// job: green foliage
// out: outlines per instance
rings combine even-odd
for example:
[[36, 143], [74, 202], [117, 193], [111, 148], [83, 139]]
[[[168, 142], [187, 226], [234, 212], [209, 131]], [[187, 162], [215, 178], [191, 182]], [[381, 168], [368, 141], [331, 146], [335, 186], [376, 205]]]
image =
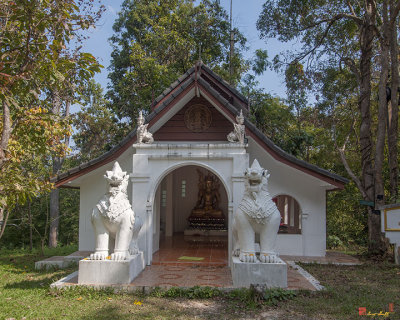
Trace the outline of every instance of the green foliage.
[[327, 236], [326, 245], [328, 249], [342, 248], [343, 247], [343, 243], [339, 237], [335, 235], [329, 235]]
[[[278, 298], [278, 308], [266, 306], [260, 302], [253, 310], [240, 300], [246, 301], [245, 296], [249, 294], [249, 290], [235, 289], [223, 295], [200, 301], [178, 297], [176, 299], [124, 293], [107, 290], [95, 290], [80, 287], [62, 290], [49, 289], [51, 283], [71, 273], [72, 269], [62, 270], [38, 271], [34, 269], [34, 262], [42, 258], [39, 254], [29, 254], [24, 250], [16, 250], [12, 251], [0, 250], [0, 290], [2, 298], [0, 302], [0, 318], [64, 319], [193, 319], [200, 317], [206, 319], [228, 319], [268, 317], [270, 312], [273, 317], [281, 319], [357, 319], [359, 306], [364, 306], [371, 312], [387, 311], [389, 303], [394, 302], [395, 313], [389, 315], [395, 320], [397, 315], [396, 301], [400, 298], [399, 293], [400, 280], [398, 276], [399, 266], [368, 261], [360, 266], [344, 266], [311, 264], [303, 266], [326, 286], [327, 290], [317, 292], [303, 291], [296, 292], [296, 296], [284, 301]], [[64, 254], [61, 248], [55, 248], [49, 255]], [[140, 305], [134, 303], [140, 301]]]
[[172, 287], [167, 290], [162, 290], [159, 288], [155, 288], [150, 294], [151, 296], [158, 297], [163, 297], [174, 298], [181, 297], [179, 298], [198, 299], [208, 299], [220, 296], [224, 293], [217, 288], [213, 287], [205, 287], [195, 286], [188, 288], [176, 287]]
[[349, 183], [342, 192], [332, 192], [328, 193], [327, 202], [327, 246], [330, 248], [335, 248], [335, 246], [341, 249], [360, 250], [360, 248], [365, 247], [368, 241], [367, 222], [367, 210], [365, 206], [360, 206], [359, 201], [361, 198], [357, 189], [353, 183]]
[[16, 203], [24, 203], [51, 189], [51, 184], [47, 181], [51, 170], [47, 162], [49, 155], [64, 156], [67, 150], [64, 138], [70, 134], [70, 125], [68, 120], [63, 120], [60, 115], [52, 112], [53, 108], [52, 103], [54, 97], [50, 94], [70, 87], [71, 83], [76, 81], [83, 82], [98, 72], [100, 67], [92, 55], [76, 50], [69, 54], [71, 39], [80, 39], [79, 32], [92, 26], [103, 8], [93, 13], [93, 1], [80, 1], [76, 4], [73, 0], [59, 1], [0, 1], [0, 90], [1, 120], [0, 124], [1, 134], [0, 157], [0, 207], [11, 210]]
[[303, 118], [307, 111], [303, 109], [301, 114], [297, 116], [293, 113], [293, 109], [289, 106], [280, 98], [274, 97], [260, 89], [256, 88], [258, 84], [251, 75], [245, 75], [243, 84], [240, 88], [242, 92], [250, 101], [250, 113], [249, 118], [257, 127], [277, 145], [287, 152], [299, 158], [307, 159], [309, 148], [314, 145], [315, 128], [312, 126], [305, 126]]
[[87, 300], [96, 300], [107, 297], [114, 294], [114, 291], [112, 287], [107, 288], [103, 288], [100, 290], [93, 288], [81, 286], [74, 286], [72, 287], [66, 288], [62, 290], [56, 289], [50, 289], [50, 294], [54, 296], [60, 297], [61, 296], [68, 299], [72, 299], [81, 298]]
[[[302, 111], [307, 105], [308, 91], [310, 88], [310, 82], [309, 77], [307, 77], [306, 73], [302, 64], [296, 61], [294, 61], [288, 65], [285, 71], [285, 79], [287, 91], [288, 101], [289, 106], [295, 111], [298, 118]], [[300, 123], [298, 123], [299, 129], [300, 127]]]
[[[122, 10], [114, 25], [115, 35], [110, 39], [114, 46], [110, 69], [111, 89], [107, 94], [112, 102], [111, 106], [120, 119], [127, 117], [133, 123], [140, 109], [149, 110], [151, 103], [159, 94], [192, 66], [200, 58], [215, 71], [225, 79], [229, 79], [229, 51], [230, 27], [227, 13], [217, 1], [203, 0], [196, 7], [193, 0], [170, 0], [166, 1], [146, 0], [126, 0], [122, 6]], [[244, 47], [246, 40], [239, 31], [235, 30], [236, 49], [233, 61], [235, 73], [231, 82], [238, 82], [242, 73], [247, 67], [240, 54]]]
[[250, 289], [243, 288], [239, 289], [234, 289], [226, 294], [233, 301], [237, 301], [244, 305], [250, 309], [254, 309], [261, 305], [260, 304], [255, 298], [255, 291]]
[[[32, 228], [32, 239], [33, 249], [46, 244], [47, 238], [47, 232], [49, 217], [49, 195], [45, 194], [29, 200], [25, 205], [18, 205], [14, 207], [10, 214], [8, 226], [5, 231], [0, 248], [4, 249], [23, 248], [28, 249], [30, 241], [29, 237], [30, 233], [30, 228]], [[59, 232], [60, 243], [66, 245], [73, 245], [78, 243], [79, 209], [79, 190], [71, 189], [60, 189], [60, 234]], [[32, 224], [29, 223], [29, 213], [31, 214], [32, 220]]]
[[265, 292], [263, 297], [265, 301], [265, 304], [270, 305], [278, 305], [278, 303], [284, 301], [293, 299], [296, 295], [296, 293], [292, 290], [287, 290], [280, 288], [275, 288], [271, 289], [267, 289]]
[[243, 288], [239, 289], [235, 289], [225, 294], [233, 301], [238, 301], [243, 304], [249, 309], [253, 309], [261, 307], [262, 305], [275, 306], [279, 304], [279, 302], [285, 301], [293, 299], [296, 295], [295, 291], [278, 288], [265, 289], [265, 292], [259, 292], [252, 287], [249, 289]]
[[[357, 17], [363, 9], [359, 7], [360, 4], [352, 1], [348, 3], [341, 1], [280, 1], [265, 1], [262, 11], [257, 22], [257, 27], [262, 38], [275, 37], [284, 42], [296, 40], [301, 44], [291, 51], [276, 56], [273, 60], [275, 68], [284, 72], [287, 87], [288, 103], [297, 118], [298, 133], [293, 140], [295, 146], [301, 145], [308, 148], [307, 152], [300, 154], [302, 158], [328, 169], [344, 174], [342, 167], [335, 162], [336, 168], [324, 165], [324, 160], [331, 159], [339, 159], [337, 151], [331, 146], [337, 141], [339, 146], [347, 136], [356, 111], [348, 108], [343, 117], [336, 117], [337, 108], [342, 107], [349, 102], [357, 101], [357, 85], [356, 78], [359, 49]], [[316, 104], [311, 109], [308, 102], [311, 94], [315, 94]], [[354, 18], [349, 18], [352, 13], [347, 11], [352, 5], [355, 9]], [[326, 151], [320, 155], [322, 148]]]
[[[357, 44], [349, 40], [354, 38], [358, 30], [355, 20], [348, 19], [348, 16], [340, 15], [349, 11], [348, 3], [340, 0], [330, 1], [325, 0], [321, 1], [307, 0], [308, 1], [296, 0], [292, 1], [282, 0], [268, 0], [264, 2], [263, 9], [257, 22], [257, 27], [262, 38], [276, 38], [282, 42], [286, 42], [296, 40], [300, 40], [302, 46], [301, 51], [285, 57], [299, 62], [303, 56], [312, 55], [312, 58], [325, 58], [333, 56], [339, 52], [349, 54], [354, 51]], [[360, 7], [362, 4], [350, 1], [359, 14]], [[309, 59], [308, 63], [318, 63], [319, 61]]]
[[296, 296], [296, 293], [291, 290], [286, 290], [278, 288], [268, 289], [261, 295], [253, 289], [247, 289], [243, 288], [239, 289], [235, 289], [225, 292], [217, 288], [211, 287], [202, 287], [197, 286], [189, 288], [173, 287], [166, 290], [155, 288], [150, 294], [150, 296], [161, 298], [176, 298], [199, 299], [209, 299], [217, 297], [227, 298], [232, 302], [239, 302], [251, 310], [259, 307], [263, 304], [268, 305], [276, 305], [280, 302], [292, 299]]
[[268, 60], [268, 55], [267, 50], [257, 49], [255, 52], [255, 56], [251, 62], [252, 71], [257, 75], [260, 75], [264, 73], [270, 65], [269, 61]]
[[69, 189], [61, 188], [60, 191], [60, 214], [59, 237], [59, 241], [63, 246], [78, 243], [79, 227], [79, 196], [80, 192], [76, 189]]
[[121, 124], [118, 126], [116, 118], [108, 107], [108, 101], [104, 98], [101, 86], [93, 80], [86, 84], [81, 90], [80, 99], [80, 103], [82, 107], [80, 111], [74, 114], [73, 123], [77, 131], [73, 136], [76, 148], [80, 152], [77, 156], [81, 162], [89, 160], [99, 156], [110, 149], [123, 138], [122, 135], [127, 131], [119, 129], [124, 126]]

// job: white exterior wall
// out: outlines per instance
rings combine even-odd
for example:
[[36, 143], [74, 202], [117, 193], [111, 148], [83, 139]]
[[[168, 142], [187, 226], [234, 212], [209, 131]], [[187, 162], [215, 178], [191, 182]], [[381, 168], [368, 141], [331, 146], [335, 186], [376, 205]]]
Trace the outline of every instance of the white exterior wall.
[[250, 158], [250, 164], [256, 158], [262, 167], [268, 170], [270, 174], [268, 189], [272, 197], [285, 194], [291, 196], [297, 200], [300, 206], [302, 217], [301, 223], [302, 227], [301, 234], [279, 234], [277, 241], [277, 250], [282, 255], [325, 256], [326, 244], [326, 190], [324, 182], [305, 173], [276, 160], [259, 145], [249, 137], [248, 147], [248, 151]]
[[[118, 160], [123, 171], [131, 172], [131, 178], [128, 190], [129, 197], [135, 212], [143, 221], [144, 225], [139, 236], [139, 248], [145, 252], [151, 247], [153, 251], [157, 250], [157, 237], [156, 233], [160, 230], [157, 224], [159, 217], [153, 217], [153, 211], [157, 214], [163, 209], [156, 207], [157, 199], [155, 194], [163, 179], [171, 172], [177, 173], [177, 178], [174, 187], [179, 194], [181, 177], [188, 174], [187, 183], [187, 196], [197, 198], [197, 192], [192, 190], [189, 179], [193, 179], [197, 182], [197, 173], [193, 168], [190, 174], [188, 165], [199, 166], [210, 170], [221, 179], [221, 189], [226, 189], [226, 197], [221, 190], [222, 201], [221, 206], [229, 222], [228, 229], [231, 230], [232, 215], [242, 197], [244, 189], [243, 172], [256, 157], [262, 167], [270, 172], [269, 189], [272, 197], [282, 194], [290, 195], [298, 201], [302, 214], [302, 234], [279, 234], [277, 244], [278, 253], [285, 255], [324, 256], [326, 247], [326, 184], [320, 180], [275, 160], [259, 145], [250, 138], [247, 149], [233, 145], [225, 144], [204, 145], [188, 144], [184, 145], [170, 144], [158, 144], [137, 146], [139, 152], [135, 154], [134, 148], [127, 150]], [[97, 169], [79, 178], [80, 192], [79, 250], [89, 251], [94, 249], [95, 239], [91, 221], [91, 210], [106, 191], [106, 181], [103, 176], [106, 170], [111, 170], [114, 162], [107, 165]], [[182, 227], [175, 218], [174, 230], [181, 231]], [[147, 264], [151, 263], [151, 253], [146, 258]], [[184, 203], [174, 202], [174, 208]]]

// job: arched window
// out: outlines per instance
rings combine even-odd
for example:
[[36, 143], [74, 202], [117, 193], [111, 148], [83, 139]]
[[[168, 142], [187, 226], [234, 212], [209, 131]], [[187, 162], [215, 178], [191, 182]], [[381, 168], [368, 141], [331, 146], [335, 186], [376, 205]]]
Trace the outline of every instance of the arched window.
[[297, 201], [292, 197], [288, 195], [280, 195], [272, 199], [276, 204], [279, 211], [281, 215], [281, 224], [279, 229], [279, 233], [297, 234], [301, 234], [301, 216], [300, 207]]

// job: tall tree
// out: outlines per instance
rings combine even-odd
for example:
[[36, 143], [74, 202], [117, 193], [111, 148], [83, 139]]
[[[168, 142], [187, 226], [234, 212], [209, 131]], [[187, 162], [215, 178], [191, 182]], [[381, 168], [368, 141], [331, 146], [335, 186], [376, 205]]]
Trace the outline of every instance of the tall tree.
[[101, 86], [93, 80], [81, 89], [79, 102], [82, 106], [81, 110], [74, 115], [73, 121], [76, 131], [73, 136], [76, 148], [79, 153], [78, 156], [81, 161], [87, 161], [97, 157], [104, 153], [121, 140], [120, 133], [120, 129], [118, 125], [117, 120], [108, 106], [108, 101], [104, 98]]
[[[387, 111], [386, 88], [388, 71], [390, 63], [388, 51], [388, 39], [393, 39], [393, 34], [398, 27], [398, 19], [400, 4], [394, 1], [326, 1], [274, 1], [265, 1], [262, 13], [257, 23], [257, 27], [261, 32], [262, 37], [269, 37], [276, 36], [283, 41], [290, 41], [299, 38], [303, 46], [300, 51], [286, 56], [289, 67], [305, 62], [308, 68], [309, 76], [317, 85], [322, 79], [321, 74], [328, 68], [338, 69], [343, 65], [346, 72], [354, 73], [351, 79], [356, 81], [358, 89], [358, 105], [359, 117], [355, 123], [359, 125], [358, 135], [361, 172], [359, 176], [349, 164], [346, 158], [345, 151], [347, 139], [339, 151], [348, 173], [356, 184], [364, 199], [379, 204], [384, 203], [384, 182], [382, 177]], [[376, 214], [372, 207], [368, 207], [369, 245], [370, 252], [380, 252], [385, 250], [385, 245], [380, 232], [380, 217]], [[378, 93], [379, 101], [377, 115], [378, 119], [377, 125], [373, 127], [374, 108], [372, 108], [374, 80], [372, 76], [373, 72], [379, 72], [380, 81]], [[397, 151], [392, 147], [392, 157], [397, 159]], [[379, 54], [380, 58], [378, 63], [373, 58], [375, 53]], [[276, 62], [282, 66], [282, 62], [277, 57]], [[391, 161], [394, 173], [396, 165]], [[391, 69], [395, 73], [398, 77], [398, 70]], [[392, 129], [397, 125], [393, 122]], [[289, 82], [294, 78], [290, 76]]]
[[[92, 73], [87, 73], [85, 69], [90, 64], [94, 65], [98, 64], [91, 54], [81, 52], [82, 44], [85, 39], [82, 27], [76, 27], [74, 31], [74, 46], [66, 47], [61, 47], [57, 52], [58, 62], [69, 61], [60, 71], [63, 76], [59, 78], [56, 82], [49, 85], [47, 92], [52, 105], [52, 112], [57, 115], [66, 120], [70, 120], [70, 106], [78, 97], [79, 91], [93, 75]], [[58, 238], [60, 207], [60, 193], [57, 187], [50, 192], [50, 225], [48, 247], [56, 247]], [[92, 1], [83, 0], [80, 5], [84, 4], [84, 9], [80, 9], [79, 14], [86, 19], [87, 23], [94, 27], [102, 13], [104, 7], [94, 8]], [[52, 158], [52, 174], [57, 175], [60, 171], [66, 158], [53, 153]], [[66, 147], [69, 147], [69, 135], [63, 141]]]
[[[196, 6], [193, 0], [168, 0], [164, 1], [150, 0], [126, 0], [113, 27], [115, 35], [110, 39], [114, 47], [110, 69], [111, 85], [107, 94], [112, 102], [112, 107], [120, 119], [127, 117], [130, 121], [134, 122], [137, 115], [137, 110], [144, 109], [148, 110], [152, 102], [159, 94], [188, 69], [194, 65], [195, 61], [201, 59], [215, 71], [228, 79], [229, 71], [229, 52], [230, 26], [227, 13], [220, 5], [218, 1], [204, 0]], [[246, 40], [239, 31], [235, 30], [236, 51], [233, 60], [234, 69], [233, 82], [237, 83], [247, 66], [241, 56]]]
[[53, 112], [51, 96], [46, 93], [58, 86], [62, 86], [65, 71], [79, 67], [81, 77], [89, 77], [100, 68], [93, 56], [79, 52], [78, 59], [74, 60], [67, 57], [60, 59], [60, 53], [64, 51], [78, 30], [86, 29], [91, 26], [93, 18], [81, 15], [79, 7], [84, 5], [84, 1], [65, 0], [61, 1], [26, 1], [22, 0], [10, 1], [0, 0], [0, 95], [1, 113], [0, 164], [0, 211], [5, 211], [0, 236], [3, 234], [10, 211], [15, 204], [36, 196], [40, 193], [51, 189], [51, 184], [41, 170], [30, 170], [30, 163], [39, 159], [47, 160], [52, 153], [63, 157], [67, 148], [62, 140], [70, 133], [69, 123]]

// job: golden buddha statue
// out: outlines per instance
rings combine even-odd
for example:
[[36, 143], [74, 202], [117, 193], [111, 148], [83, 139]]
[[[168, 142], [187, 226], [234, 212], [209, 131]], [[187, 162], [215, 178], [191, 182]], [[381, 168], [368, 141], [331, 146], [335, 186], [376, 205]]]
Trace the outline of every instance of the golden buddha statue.
[[197, 218], [224, 218], [223, 212], [219, 209], [220, 195], [219, 191], [220, 183], [218, 178], [214, 174], [208, 173], [206, 177], [201, 171], [197, 169], [199, 176], [199, 184], [198, 199], [195, 207], [192, 211], [190, 217]]

